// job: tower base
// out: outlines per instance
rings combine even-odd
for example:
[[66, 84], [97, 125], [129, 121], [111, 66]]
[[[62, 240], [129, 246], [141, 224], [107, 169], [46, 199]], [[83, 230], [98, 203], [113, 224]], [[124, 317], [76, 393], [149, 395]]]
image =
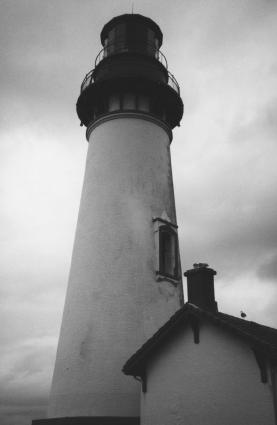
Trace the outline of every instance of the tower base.
[[31, 425], [140, 425], [140, 417], [100, 417], [86, 416], [84, 417], [70, 417], [54, 418], [33, 420]]

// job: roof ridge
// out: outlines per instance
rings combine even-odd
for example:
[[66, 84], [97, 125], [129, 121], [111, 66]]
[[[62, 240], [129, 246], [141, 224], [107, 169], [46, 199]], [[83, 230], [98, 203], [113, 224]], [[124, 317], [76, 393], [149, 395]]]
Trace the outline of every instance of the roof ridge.
[[252, 335], [251, 333], [247, 332], [243, 329], [239, 328], [239, 330], [234, 323], [231, 323], [225, 320], [226, 316], [237, 321], [242, 324], [247, 324], [251, 326], [253, 325], [258, 327], [260, 328], [264, 328], [274, 332], [277, 336], [277, 329], [273, 328], [251, 321], [246, 320], [232, 315], [220, 312], [210, 312], [203, 309], [191, 303], [187, 303], [194, 307], [193, 308], [197, 309], [206, 315], [215, 317], [216, 318], [220, 318], [227, 326], [234, 327], [240, 331], [238, 332], [240, 332], [255, 339], [260, 342], [271, 347], [277, 348], [277, 341], [276, 344], [266, 341], [263, 337], [259, 336]]
[[[223, 318], [220, 319], [228, 326], [236, 329], [241, 333], [257, 341], [257, 342], [272, 348], [275, 349], [277, 349], [277, 342], [276, 344], [269, 342], [266, 340], [261, 336], [257, 336], [250, 333], [243, 329], [239, 328], [233, 323], [231, 323], [227, 321]], [[249, 324], [255, 323], [256, 322], [245, 321], [245, 322]], [[227, 316], [229, 316], [236, 319], [240, 320], [241, 319], [230, 315]], [[240, 323], [243, 323], [244, 321], [243, 319], [242, 318]], [[263, 326], [258, 324], [258, 326]], [[266, 326], [263, 327], [267, 328], [266, 327]]]
[[265, 328], [269, 330], [277, 333], [277, 329], [267, 325], [261, 324], [257, 322], [244, 319], [241, 318], [236, 316], [231, 315], [226, 313], [220, 312], [217, 313], [224, 316], [232, 317], [230, 318], [235, 319], [241, 322], [241, 323], [245, 322], [249, 324], [254, 325], [258, 327]]
[[[189, 320], [192, 317], [200, 318], [201, 317], [205, 318], [210, 321], [215, 325], [220, 325], [224, 326], [226, 330], [232, 331], [237, 335], [245, 339], [252, 349], [258, 349], [262, 351], [266, 351], [271, 358], [277, 359], [277, 329], [267, 327], [267, 326], [256, 324], [253, 322], [248, 321], [220, 312], [211, 312], [203, 309], [191, 303], [187, 302], [171, 316], [169, 320], [160, 327], [127, 361], [122, 369], [125, 374], [131, 374], [135, 364], [142, 366], [146, 357], [169, 335], [172, 334], [172, 329], [180, 324], [185, 317]], [[266, 336], [255, 333], [257, 330], [257, 326], [261, 331], [263, 328], [269, 331]]]

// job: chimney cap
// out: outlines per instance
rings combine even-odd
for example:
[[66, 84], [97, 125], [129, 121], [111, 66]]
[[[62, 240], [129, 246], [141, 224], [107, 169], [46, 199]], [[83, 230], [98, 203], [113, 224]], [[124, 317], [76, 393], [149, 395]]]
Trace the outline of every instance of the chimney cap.
[[217, 272], [211, 268], [210, 268], [208, 264], [206, 263], [198, 262], [200, 263], [195, 263], [193, 264], [193, 268], [188, 270], [185, 273], [184, 271], [184, 276], [186, 277], [193, 274], [202, 273], [208, 273], [213, 275], [213, 276], [217, 274]]
[[193, 266], [194, 269], [199, 268], [207, 268], [209, 265], [206, 263], [194, 263]]
[[216, 271], [208, 267], [208, 263], [196, 263], [193, 265], [193, 269], [187, 270], [184, 274], [187, 278], [187, 284], [188, 302], [208, 311], [214, 312], [218, 312], [217, 303], [215, 300], [214, 285], [214, 275], [216, 275]]

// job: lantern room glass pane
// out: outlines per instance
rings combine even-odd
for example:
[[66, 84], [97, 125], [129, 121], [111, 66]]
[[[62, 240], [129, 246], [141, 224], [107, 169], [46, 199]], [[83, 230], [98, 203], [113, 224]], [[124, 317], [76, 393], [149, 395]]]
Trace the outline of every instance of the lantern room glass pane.
[[155, 52], [156, 48], [155, 43], [155, 35], [153, 31], [149, 28], [148, 27], [147, 34], [147, 52], [149, 56], [155, 56]]
[[131, 24], [128, 24], [127, 31], [127, 40], [128, 48], [132, 51], [140, 53], [146, 53], [147, 51], [147, 28], [143, 25], [139, 23], [135, 23]]
[[157, 38], [154, 38], [155, 52], [155, 58], [159, 60], [159, 42]]
[[104, 58], [107, 57], [108, 53], [107, 49], [108, 43], [108, 39], [107, 37], [104, 41]]
[[126, 51], [127, 47], [126, 40], [126, 24], [120, 24], [116, 26], [115, 39], [115, 51], [116, 53], [120, 53], [124, 51]]
[[119, 24], [115, 27], [109, 32], [108, 37], [107, 54], [108, 56], [113, 54], [120, 53], [126, 50], [127, 47], [126, 42], [126, 24], [124, 23], [120, 23], [122, 24]]

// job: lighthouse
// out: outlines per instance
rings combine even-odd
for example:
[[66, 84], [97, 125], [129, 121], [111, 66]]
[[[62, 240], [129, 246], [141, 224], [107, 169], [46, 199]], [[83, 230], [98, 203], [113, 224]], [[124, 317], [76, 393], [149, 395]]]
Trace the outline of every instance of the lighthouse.
[[142, 343], [161, 327], [183, 303], [183, 296], [177, 225], [171, 165], [170, 150], [173, 128], [179, 125], [183, 112], [183, 106], [177, 81], [169, 71], [166, 59], [160, 50], [163, 38], [160, 28], [154, 21], [138, 14], [126, 14], [114, 18], [105, 25], [101, 33], [102, 50], [96, 57], [94, 69], [85, 76], [77, 103], [77, 113], [81, 123], [85, 126], [88, 145], [87, 160], [68, 285], [51, 390], [47, 423], [78, 425], [83, 423], [104, 424], [127, 424], [138, 423], [140, 399], [140, 383], [125, 376], [121, 370], [128, 357], [140, 347]]

